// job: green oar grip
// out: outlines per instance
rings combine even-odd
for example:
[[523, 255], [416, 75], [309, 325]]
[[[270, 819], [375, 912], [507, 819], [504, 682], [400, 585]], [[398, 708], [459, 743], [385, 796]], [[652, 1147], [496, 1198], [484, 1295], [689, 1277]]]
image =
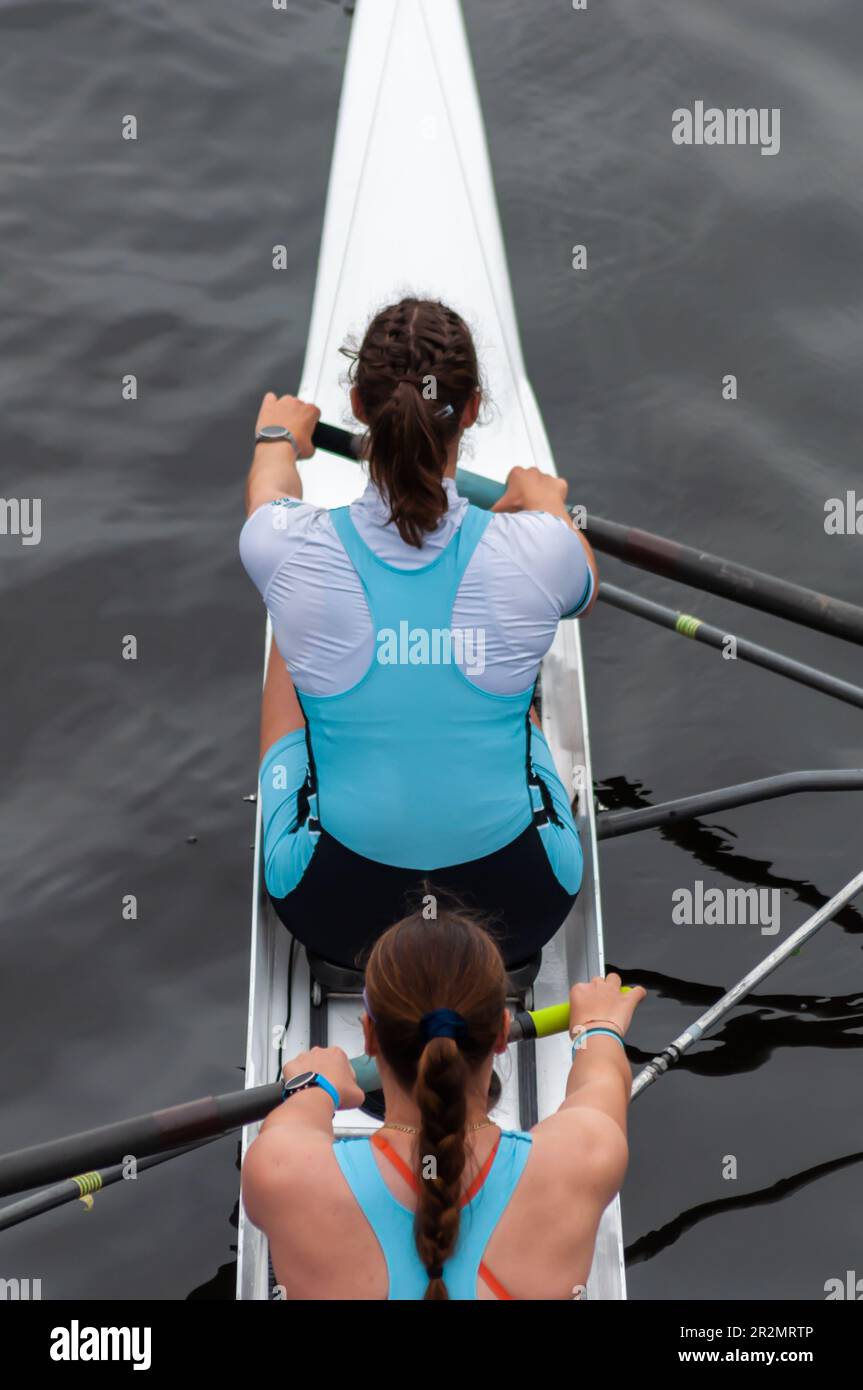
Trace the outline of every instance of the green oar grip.
[[[358, 462], [361, 452], [363, 436], [320, 421], [313, 433], [313, 443], [315, 447]], [[457, 473], [457, 486], [460, 494], [468, 499], [472, 504], [484, 509], [490, 509], [506, 489], [504, 484], [460, 468]]]
[[505, 485], [493, 479], [462, 469], [457, 469], [456, 482], [459, 495], [466, 498], [472, 504], [483, 509], [490, 510], [503, 494], [505, 490]]
[[380, 1088], [381, 1084], [376, 1064], [373, 1059], [364, 1054], [351, 1059], [351, 1064], [358, 1084], [366, 1094]]
[[537, 1038], [542, 1038], [568, 1031], [570, 1016], [570, 1006], [568, 1001], [567, 1003], [548, 1007], [542, 1009], [531, 1011]]

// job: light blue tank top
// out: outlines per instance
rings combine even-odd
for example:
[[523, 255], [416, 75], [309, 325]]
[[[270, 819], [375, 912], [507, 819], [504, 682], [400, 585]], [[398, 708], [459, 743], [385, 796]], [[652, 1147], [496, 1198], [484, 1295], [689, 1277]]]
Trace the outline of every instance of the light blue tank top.
[[512, 696], [482, 692], [463, 674], [446, 640], [458, 587], [489, 520], [489, 513], [470, 506], [455, 537], [430, 565], [410, 570], [399, 569], [378, 558], [359, 536], [346, 507], [330, 512], [332, 523], [363, 584], [376, 636], [376, 652], [365, 675], [350, 690], [333, 696], [313, 696], [300, 691], [317, 778], [319, 819], [329, 834], [354, 852], [374, 861], [404, 868], [431, 870], [484, 857], [506, 846], [526, 830], [535, 814], [528, 782], [530, 688]]
[[[389, 1189], [376, 1160], [369, 1138], [342, 1138], [334, 1143], [335, 1156], [352, 1192], [372, 1228], [386, 1260], [390, 1300], [423, 1300], [429, 1278], [420, 1260], [414, 1241], [414, 1212], [397, 1201]], [[476, 1301], [479, 1269], [489, 1241], [510, 1200], [530, 1155], [532, 1140], [530, 1134], [518, 1131], [502, 1131], [495, 1159], [481, 1189], [462, 1210], [456, 1250], [444, 1266], [444, 1277], [451, 1300]]]

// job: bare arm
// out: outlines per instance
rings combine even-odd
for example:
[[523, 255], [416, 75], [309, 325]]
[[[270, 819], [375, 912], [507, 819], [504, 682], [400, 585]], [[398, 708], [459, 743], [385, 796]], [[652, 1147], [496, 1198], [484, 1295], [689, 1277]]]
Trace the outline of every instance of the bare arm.
[[273, 638], [271, 643], [261, 703], [260, 750], [261, 762], [272, 745], [288, 734], [305, 726], [305, 720], [291, 676]]
[[621, 1040], [601, 1034], [593, 1034], [573, 1048], [573, 1060], [560, 1113], [585, 1108], [597, 1109], [615, 1122], [624, 1133], [632, 1079], [631, 1071], [622, 1042], [638, 1005], [646, 996], [646, 991], [640, 986], [622, 992], [620, 975], [611, 972], [606, 978], [596, 977], [588, 983], [577, 983], [570, 992], [570, 1033], [582, 1028], [599, 1028], [618, 1035]]
[[[563, 1101], [558, 1111], [535, 1128], [549, 1163], [584, 1192], [585, 1183], [598, 1202], [597, 1217], [621, 1186], [628, 1159], [627, 1116], [632, 1079], [631, 1070], [621, 1043], [612, 1037], [592, 1035], [580, 1046], [576, 1047]], [[636, 1008], [647, 993], [639, 986], [622, 995], [620, 976], [614, 974], [572, 987], [570, 999], [571, 1029], [579, 1025], [604, 1028], [624, 1036]]]
[[497, 512], [540, 511], [562, 518], [576, 534], [585, 552], [587, 563], [593, 577], [593, 591], [590, 600], [578, 616], [583, 618], [591, 611], [598, 597], [600, 583], [598, 569], [594, 551], [581, 530], [575, 526], [566, 504], [568, 484], [567, 480], [547, 474], [534, 467], [527, 469], [516, 467], [510, 471], [505, 492], [491, 510]]
[[310, 458], [315, 452], [312, 435], [321, 413], [316, 407], [291, 396], [278, 397], [270, 391], [264, 396], [256, 424], [256, 433], [265, 426], [280, 425], [290, 430], [297, 441], [299, 456], [287, 440], [277, 440], [257, 444], [246, 484], [245, 501], [247, 516], [266, 503], [280, 497], [303, 498], [302, 482], [297, 467], [298, 456], [303, 459]]
[[[322, 1088], [314, 1087], [290, 1097], [267, 1116], [257, 1138], [248, 1151], [243, 1168], [243, 1198], [247, 1213], [256, 1226], [268, 1233], [282, 1211], [283, 1204], [299, 1191], [309, 1172], [326, 1159], [332, 1150], [334, 1109], [332, 1099]], [[346, 1054], [339, 1048], [315, 1048], [287, 1062], [282, 1072], [287, 1080], [309, 1070], [320, 1073], [337, 1089], [342, 1108], [352, 1108], [362, 1103], [363, 1093], [357, 1084]]]

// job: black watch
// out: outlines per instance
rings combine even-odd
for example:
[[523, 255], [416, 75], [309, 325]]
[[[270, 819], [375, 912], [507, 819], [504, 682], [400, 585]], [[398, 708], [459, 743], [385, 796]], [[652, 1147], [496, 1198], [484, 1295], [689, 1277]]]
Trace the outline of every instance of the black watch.
[[284, 1081], [282, 1095], [284, 1099], [300, 1091], [310, 1088], [316, 1079], [316, 1073], [308, 1071], [299, 1074], [289, 1080]]
[[317, 1072], [307, 1071], [283, 1082], [282, 1097], [283, 1102], [298, 1093], [314, 1087], [318, 1087], [326, 1092], [332, 1101], [336, 1110], [340, 1109], [340, 1097], [334, 1086], [327, 1079]]

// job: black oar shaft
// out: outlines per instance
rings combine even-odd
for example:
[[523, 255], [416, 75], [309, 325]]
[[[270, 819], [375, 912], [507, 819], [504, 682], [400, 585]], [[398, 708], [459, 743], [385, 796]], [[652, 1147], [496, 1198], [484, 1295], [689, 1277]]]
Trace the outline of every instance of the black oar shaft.
[[863, 608], [828, 596], [742, 565], [638, 529], [590, 515], [585, 533], [595, 548], [644, 570], [691, 585], [699, 589], [857, 644], [863, 644]]
[[[29, 1219], [76, 1200], [85, 1200], [106, 1188], [127, 1178], [127, 1164], [119, 1163], [65, 1180], [0, 1209], [0, 1231], [4, 1231]], [[223, 1136], [216, 1136], [142, 1159], [136, 1163], [136, 1175], [209, 1144]]]
[[114, 1164], [126, 1154], [138, 1159], [201, 1139], [221, 1134], [261, 1119], [281, 1101], [281, 1083], [272, 1084], [222, 1096], [205, 1098], [21, 1150], [0, 1158], [0, 1196], [62, 1180], [70, 1175]]
[[863, 708], [863, 689], [784, 655], [711, 625], [692, 615], [686, 614], [603, 581], [598, 598], [609, 605], [721, 651], [733, 642], [734, 659], [759, 666], [858, 708]]
[[328, 452], [355, 460], [359, 458], [363, 435], [354, 434], [344, 429], [320, 422], [316, 427], [313, 433], [313, 442], [316, 448], [320, 448]]

